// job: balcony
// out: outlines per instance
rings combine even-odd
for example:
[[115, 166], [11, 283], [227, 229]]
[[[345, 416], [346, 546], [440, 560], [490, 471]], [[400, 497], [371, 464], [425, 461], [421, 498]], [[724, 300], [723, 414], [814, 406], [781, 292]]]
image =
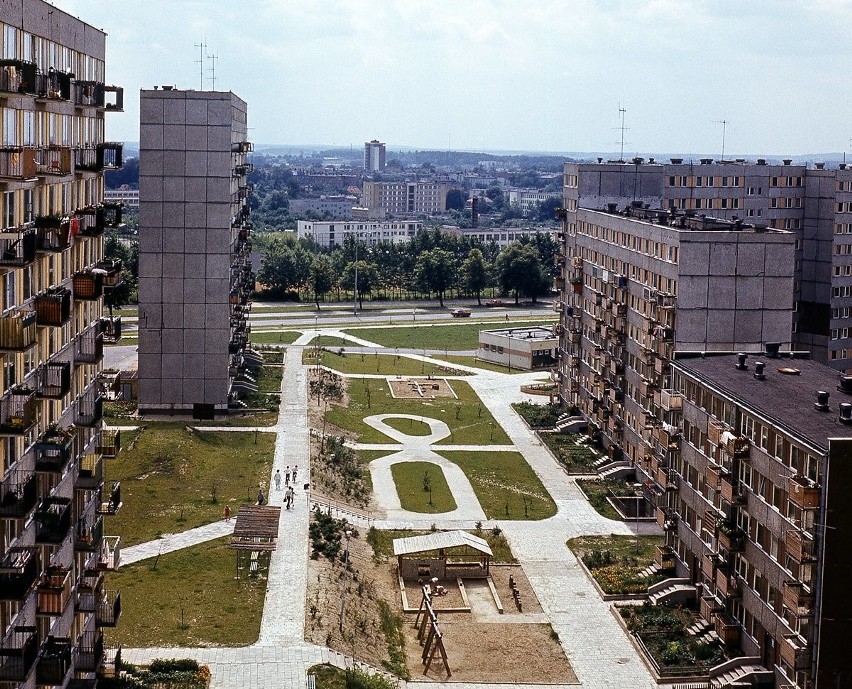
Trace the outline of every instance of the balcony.
[[815, 545], [813, 539], [801, 531], [791, 528], [787, 528], [785, 536], [785, 544], [787, 555], [795, 561], [799, 563], [811, 562], [815, 560]]
[[17, 626], [12, 628], [8, 634], [4, 637], [0, 646], [0, 681], [9, 682], [24, 683], [28, 676], [38, 656], [39, 644], [38, 632], [36, 627]]
[[719, 490], [720, 485], [722, 468], [712, 462], [708, 462], [705, 472], [705, 484], [713, 490], [715, 491]]
[[105, 201], [101, 206], [103, 213], [103, 223], [106, 228], [112, 229], [116, 229], [122, 226], [122, 218], [123, 202]]
[[109, 646], [105, 648], [105, 657], [103, 666], [99, 674], [100, 678], [114, 678], [118, 676], [122, 666], [121, 655], [121, 645]]
[[104, 142], [97, 145], [97, 161], [101, 170], [113, 170], [120, 169], [123, 165], [123, 142]]
[[105, 102], [104, 106], [107, 111], [123, 112], [123, 89], [124, 88], [112, 85], [105, 85], [104, 88]]
[[103, 168], [99, 166], [98, 159], [98, 149], [94, 146], [89, 145], [73, 149], [74, 163], [75, 172], [99, 172]]
[[98, 671], [104, 660], [104, 640], [102, 631], [98, 630], [92, 631], [84, 631], [79, 636], [76, 651], [76, 657], [75, 670], [78, 672], [84, 672], [93, 673]]
[[105, 98], [104, 83], [93, 81], [83, 81], [79, 80], [74, 82], [73, 87], [73, 100], [75, 105], [87, 107], [105, 108]]
[[45, 570], [37, 589], [37, 615], [57, 616], [63, 613], [71, 599], [72, 589], [71, 569], [62, 567], [50, 567]]
[[96, 624], [100, 627], [115, 627], [121, 615], [121, 599], [120, 592], [114, 593], [107, 591], [101, 599], [96, 612]]
[[699, 602], [699, 612], [702, 618], [708, 621], [712, 621], [713, 617], [724, 611], [724, 607], [719, 602], [714, 595], [702, 595]]
[[94, 552], [99, 551], [103, 537], [103, 519], [99, 514], [93, 522], [85, 517], [79, 519], [75, 528], [75, 534], [74, 549], [78, 552]]
[[67, 536], [71, 527], [71, 502], [70, 498], [54, 497], [48, 497], [42, 501], [35, 514], [35, 519], [37, 524], [36, 539], [36, 544], [60, 544]]
[[723, 433], [721, 440], [724, 448], [728, 455], [736, 459], [747, 459], [750, 454], [751, 441], [746, 437], [742, 436], [737, 437], [729, 433], [727, 435]]
[[70, 391], [72, 366], [70, 361], [63, 362], [52, 362], [40, 365], [35, 373], [35, 389], [37, 397], [43, 399], [61, 399]]
[[95, 267], [95, 271], [102, 276], [102, 284], [105, 289], [111, 289], [119, 286], [122, 282], [122, 262], [119, 258], [110, 260], [106, 259], [98, 262]]
[[104, 354], [104, 336], [97, 325], [78, 336], [75, 343], [75, 353], [74, 358], [75, 364], [97, 364], [102, 361]]
[[811, 662], [811, 649], [805, 640], [797, 634], [785, 635], [780, 645], [780, 655], [782, 660], [791, 668], [796, 671], [809, 669]]
[[101, 298], [103, 294], [103, 274], [94, 270], [86, 270], [75, 274], [72, 281], [74, 298], [75, 300], [84, 301], [95, 301]]
[[81, 236], [94, 237], [102, 236], [106, 226], [103, 205], [97, 205], [95, 206], [88, 206], [76, 210], [74, 217], [72, 222], [76, 223], [76, 230]]
[[26, 94], [34, 94], [36, 85], [37, 67], [36, 63], [19, 60], [11, 59], [2, 59], [0, 62], [0, 91], [5, 93]]
[[89, 453], [84, 455], [80, 461], [80, 466], [78, 478], [75, 487], [79, 489], [90, 490], [98, 489], [103, 483], [103, 458], [101, 454]]
[[36, 324], [42, 326], [61, 327], [71, 319], [71, 292], [65, 287], [54, 287], [35, 297]]
[[33, 226], [0, 229], [0, 266], [24, 267], [33, 263], [36, 257], [37, 234]]
[[729, 572], [727, 568], [719, 568], [716, 572], [715, 582], [716, 584], [716, 590], [719, 595], [732, 598], [741, 596], [741, 591], [739, 581], [737, 577], [733, 572]]
[[61, 177], [71, 175], [73, 171], [72, 158], [72, 149], [67, 146], [52, 145], [41, 148], [35, 150], [36, 155], [34, 160], [36, 175], [38, 177], [57, 176]]
[[37, 167], [36, 163], [37, 149], [29, 147], [11, 146], [0, 147], [0, 179], [21, 181], [36, 178]]
[[35, 465], [36, 471], [54, 473], [60, 473], [74, 455], [74, 433], [68, 429], [50, 428], [40, 437], [35, 446]]
[[70, 218], [66, 217], [52, 216], [38, 216], [34, 222], [37, 233], [37, 252], [48, 253], [55, 253], [60, 252], [70, 247], [71, 231], [71, 223]]
[[0, 600], [22, 601], [26, 599], [36, 582], [40, 571], [38, 549], [33, 547], [14, 547], [7, 550], [0, 563]]
[[115, 571], [119, 566], [120, 562], [120, 536], [103, 536], [101, 546], [98, 553], [98, 557], [97, 570]]
[[37, 403], [34, 390], [18, 385], [11, 388], [7, 394], [0, 398], [0, 436], [18, 436], [23, 435], [30, 430], [37, 420]]
[[675, 570], [676, 566], [675, 556], [671, 547], [670, 546], [658, 545], [655, 550], [655, 563], [660, 570], [664, 572], [671, 572]]
[[72, 667], [72, 645], [70, 639], [48, 636], [43, 645], [36, 666], [36, 683], [43, 685], [63, 685]]
[[5, 476], [0, 484], [0, 518], [12, 518], [19, 519], [28, 516], [37, 503], [37, 488], [36, 475], [30, 471], [11, 470]]
[[116, 429], [102, 429], [97, 447], [97, 452], [101, 453], [104, 457], [110, 458], [114, 458], [118, 456], [121, 447], [120, 430]]
[[731, 615], [726, 613], [721, 613], [716, 615], [714, 624], [716, 633], [717, 633], [722, 643], [728, 646], [734, 646], [740, 643], [740, 638], [741, 628], [737, 619]]
[[806, 617], [812, 615], [812, 607], [814, 600], [813, 595], [804, 588], [803, 584], [793, 581], [785, 581], [782, 586], [783, 600], [784, 606], [792, 612], [796, 617]]
[[106, 501], [101, 502], [97, 510], [98, 514], [111, 516], [117, 514], [122, 505], [121, 498], [121, 483], [113, 481], [111, 485], [111, 488]]
[[85, 613], [93, 613], [97, 611], [98, 607], [104, 596], [103, 590], [104, 576], [102, 572], [95, 570], [84, 570], [77, 585], [76, 592], [75, 611]]
[[719, 546], [729, 552], [740, 552], [744, 549], [745, 537], [743, 531], [725, 521], [720, 521], [718, 525], [718, 533], [717, 537]]
[[36, 342], [36, 317], [35, 312], [28, 312], [14, 311], [4, 316], [0, 316], [0, 352], [21, 352], [32, 348]]
[[103, 335], [104, 342], [110, 344], [115, 344], [121, 341], [121, 316], [109, 316], [100, 318], [100, 324]]
[[82, 395], [78, 397], [75, 404], [74, 417], [74, 425], [78, 427], [92, 427], [98, 425], [103, 417], [103, 398], [94, 385]]
[[660, 390], [660, 406], [667, 411], [681, 411], [682, 407], [682, 395], [677, 391], [669, 389]]
[[806, 510], [818, 509], [820, 500], [820, 487], [803, 477], [797, 476], [793, 476], [787, 478], [787, 489], [789, 501], [801, 509]]
[[73, 74], [66, 72], [61, 72], [55, 69], [50, 68], [47, 73], [37, 72], [35, 82], [36, 86], [35, 93], [37, 99], [63, 100], [70, 101], [71, 97]]
[[253, 143], [246, 141], [238, 142], [232, 144], [232, 149], [231, 149], [233, 153], [248, 153], [253, 151]]

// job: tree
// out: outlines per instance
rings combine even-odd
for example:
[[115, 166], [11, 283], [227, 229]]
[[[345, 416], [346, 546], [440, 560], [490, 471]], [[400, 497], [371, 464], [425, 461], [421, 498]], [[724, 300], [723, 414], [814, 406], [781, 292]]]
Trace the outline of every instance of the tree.
[[479, 305], [481, 306], [481, 291], [490, 283], [490, 267], [486, 261], [480, 249], [474, 248], [468, 254], [461, 267], [461, 272], [463, 284], [466, 290], [475, 293]]
[[307, 280], [309, 276], [311, 263], [311, 255], [300, 245], [291, 246], [286, 241], [271, 241], [263, 258], [261, 269], [258, 274], [258, 280], [271, 289], [283, 293], [290, 289], [301, 287]]
[[555, 209], [561, 206], [563, 202], [560, 198], [556, 197], [548, 198], [538, 204], [538, 220], [542, 222], [549, 222], [555, 220]]
[[467, 199], [467, 194], [459, 189], [453, 189], [448, 191], [446, 199], [446, 210], [463, 210]]
[[324, 255], [316, 255], [313, 260], [310, 267], [309, 280], [312, 289], [314, 293], [315, 302], [318, 310], [320, 297], [324, 298], [325, 294], [331, 291], [335, 282], [336, 274], [329, 257]]
[[524, 245], [519, 242], [515, 242], [503, 250], [497, 258], [497, 271], [501, 288], [507, 292], [514, 292], [515, 301], [518, 305], [520, 294], [531, 297], [534, 303], [538, 295], [545, 291], [547, 284], [547, 274], [543, 269], [537, 249], [529, 244]]
[[121, 241], [114, 230], [105, 236], [104, 245], [104, 258], [110, 260], [120, 260], [122, 264], [121, 282], [116, 286], [104, 292], [105, 304], [111, 312], [114, 307], [121, 307], [136, 300], [136, 291], [138, 283], [138, 243], [134, 241], [127, 243]]
[[458, 263], [454, 254], [444, 249], [436, 248], [422, 253], [417, 260], [415, 271], [415, 280], [420, 288], [428, 292], [436, 292], [439, 299], [440, 307], [444, 306], [443, 298], [446, 290], [454, 285], [458, 267]]
[[363, 309], [363, 295], [372, 293], [373, 289], [379, 284], [379, 277], [377, 268], [375, 263], [369, 262], [361, 259], [356, 262], [351, 262], [347, 264], [344, 270], [341, 281], [344, 288], [349, 289], [356, 289], [356, 284], [355, 279], [357, 266], [357, 297], [359, 305], [359, 309]]

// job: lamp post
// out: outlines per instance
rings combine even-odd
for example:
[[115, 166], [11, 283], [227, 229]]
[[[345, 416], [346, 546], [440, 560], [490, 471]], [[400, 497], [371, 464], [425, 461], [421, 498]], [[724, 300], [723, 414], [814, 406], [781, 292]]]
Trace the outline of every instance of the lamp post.
[[[343, 633], [344, 614], [345, 606], [346, 583], [344, 581], [341, 592], [340, 608], [339, 613], [339, 631]], [[349, 529], [344, 532], [346, 540], [346, 544], [344, 560], [344, 577], [348, 568], [349, 552], [350, 540], [352, 533]]]
[[354, 286], [353, 313], [353, 315], [357, 317], [358, 291], [358, 237], [356, 232], [354, 236], [355, 242], [355, 263]]

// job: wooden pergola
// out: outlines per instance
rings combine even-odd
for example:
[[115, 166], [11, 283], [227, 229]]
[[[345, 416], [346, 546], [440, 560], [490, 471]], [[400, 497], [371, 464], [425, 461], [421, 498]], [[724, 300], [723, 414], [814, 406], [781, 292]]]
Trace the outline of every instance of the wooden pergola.
[[280, 513], [281, 507], [243, 505], [239, 508], [233, 533], [229, 547], [237, 551], [236, 566], [238, 579], [245, 570], [249, 576], [268, 575], [271, 554], [277, 547]]
[[408, 581], [436, 577], [440, 579], [473, 578], [488, 578], [490, 559], [493, 555], [491, 548], [484, 539], [461, 530], [455, 530], [394, 539], [393, 544], [393, 551], [398, 561], [398, 573], [401, 578]]

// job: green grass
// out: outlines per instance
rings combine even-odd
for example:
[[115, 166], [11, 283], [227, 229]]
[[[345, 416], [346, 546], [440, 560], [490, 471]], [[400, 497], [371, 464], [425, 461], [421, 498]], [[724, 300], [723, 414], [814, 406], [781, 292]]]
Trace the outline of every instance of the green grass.
[[578, 444], [576, 441], [579, 436], [575, 434], [545, 433], [538, 433], [539, 437], [552, 452], [568, 473], [587, 474], [592, 474], [596, 472], [594, 462], [602, 455], [587, 446]]
[[504, 366], [494, 363], [481, 360], [474, 356], [454, 355], [442, 355], [432, 357], [453, 364], [460, 364], [480, 369], [509, 374], [514, 374], [529, 373], [529, 371]]
[[311, 340], [309, 344], [312, 346], [336, 347], [343, 346], [351, 346], [354, 344], [347, 339], [336, 336], [324, 335], [318, 335]]
[[[464, 376], [470, 373], [450, 367], [438, 366], [398, 355], [361, 352], [340, 355], [332, 351], [320, 351], [320, 364], [341, 373], [353, 375], [364, 374], [418, 376], [432, 374], [441, 375]], [[303, 353], [303, 362], [307, 365], [316, 365], [317, 361], [313, 355], [315, 350], [305, 349]]]
[[660, 575], [639, 579], [638, 574], [654, 562], [656, 547], [663, 544], [663, 536], [644, 536], [610, 535], [608, 536], [586, 536], [570, 539], [566, 545], [581, 559], [604, 592], [608, 594], [629, 594], [646, 592], [649, 585], [657, 583], [663, 579], [665, 575]]
[[425, 422], [413, 419], [397, 418], [392, 417], [384, 419], [384, 423], [394, 429], [410, 436], [428, 436], [431, 432], [430, 426]]
[[326, 415], [329, 423], [357, 434], [360, 443], [386, 443], [391, 441], [386, 435], [362, 422], [364, 417], [377, 414], [405, 414], [418, 415], [443, 420], [451, 430], [452, 435], [440, 442], [447, 444], [510, 444], [509, 438], [466, 382], [457, 379], [450, 382], [458, 398], [441, 398], [434, 400], [406, 399], [394, 399], [386, 382], [373, 379], [349, 379], [348, 384], [349, 403], [345, 406], [335, 406], [329, 409]]
[[[235, 579], [235, 552], [226, 546], [230, 538], [226, 537], [159, 556], [153, 569], [154, 559], [122, 566], [120, 570], [107, 574], [108, 589], [120, 591], [122, 596], [122, 618], [117, 628], [108, 632], [108, 640], [130, 647], [191, 646], [240, 646], [252, 644], [258, 639], [267, 581], [260, 579]], [[180, 619], [183, 609], [183, 627]]]
[[259, 374], [257, 378], [258, 391], [261, 393], [280, 393], [282, 376], [282, 368], [279, 366], [271, 366], [265, 365], [259, 368]]
[[[456, 509], [457, 505], [450, 490], [441, 467], [431, 462], [402, 462], [391, 465], [391, 471], [400, 500], [402, 509], [423, 513], [439, 513], [450, 512]], [[431, 493], [424, 489], [427, 471]]]
[[108, 479], [122, 481], [122, 508], [117, 516], [108, 519], [108, 532], [121, 535], [123, 547], [155, 539], [165, 533], [176, 533], [221, 519], [224, 504], [229, 504], [234, 515], [241, 503], [255, 503], [259, 482], [266, 488], [269, 481], [275, 436], [269, 433], [188, 431], [183, 423], [148, 423], [132, 444], [123, 438], [123, 449], [118, 459], [108, 463], [106, 470]]
[[533, 520], [544, 519], [556, 515], [556, 505], [533, 470], [519, 452], [488, 452], [444, 451], [442, 455], [459, 466], [467, 476], [488, 519]]
[[622, 520], [621, 516], [607, 499], [610, 489], [617, 495], [633, 496], [637, 493], [631, 484], [622, 480], [582, 479], [577, 479], [577, 483], [586, 495], [590, 504], [600, 515], [613, 520]]
[[395, 689], [395, 684], [384, 676], [376, 674], [370, 674], [358, 668], [346, 670], [329, 665], [315, 665], [307, 670], [307, 674], [315, 676], [316, 689]]
[[[373, 547], [374, 558], [378, 561], [393, 559], [393, 539], [429, 534], [431, 531], [407, 530], [379, 530], [371, 527], [367, 534], [367, 542]], [[505, 564], [513, 564], [517, 562], [503, 533], [498, 528], [495, 532], [488, 528], [468, 530], [468, 532], [486, 540], [493, 552], [492, 563]]]
[[252, 343], [259, 344], [282, 344], [289, 345], [296, 341], [302, 334], [301, 332], [289, 331], [260, 331], [255, 328], [252, 331], [250, 339]]
[[[493, 323], [437, 324], [419, 324], [384, 328], [349, 328], [345, 332], [354, 336], [388, 347], [458, 351], [478, 349], [479, 330], [489, 329]], [[501, 322], [501, 327], [528, 325], [532, 323], [550, 323], [556, 319], [551, 317], [538, 318], [522, 321]]]

